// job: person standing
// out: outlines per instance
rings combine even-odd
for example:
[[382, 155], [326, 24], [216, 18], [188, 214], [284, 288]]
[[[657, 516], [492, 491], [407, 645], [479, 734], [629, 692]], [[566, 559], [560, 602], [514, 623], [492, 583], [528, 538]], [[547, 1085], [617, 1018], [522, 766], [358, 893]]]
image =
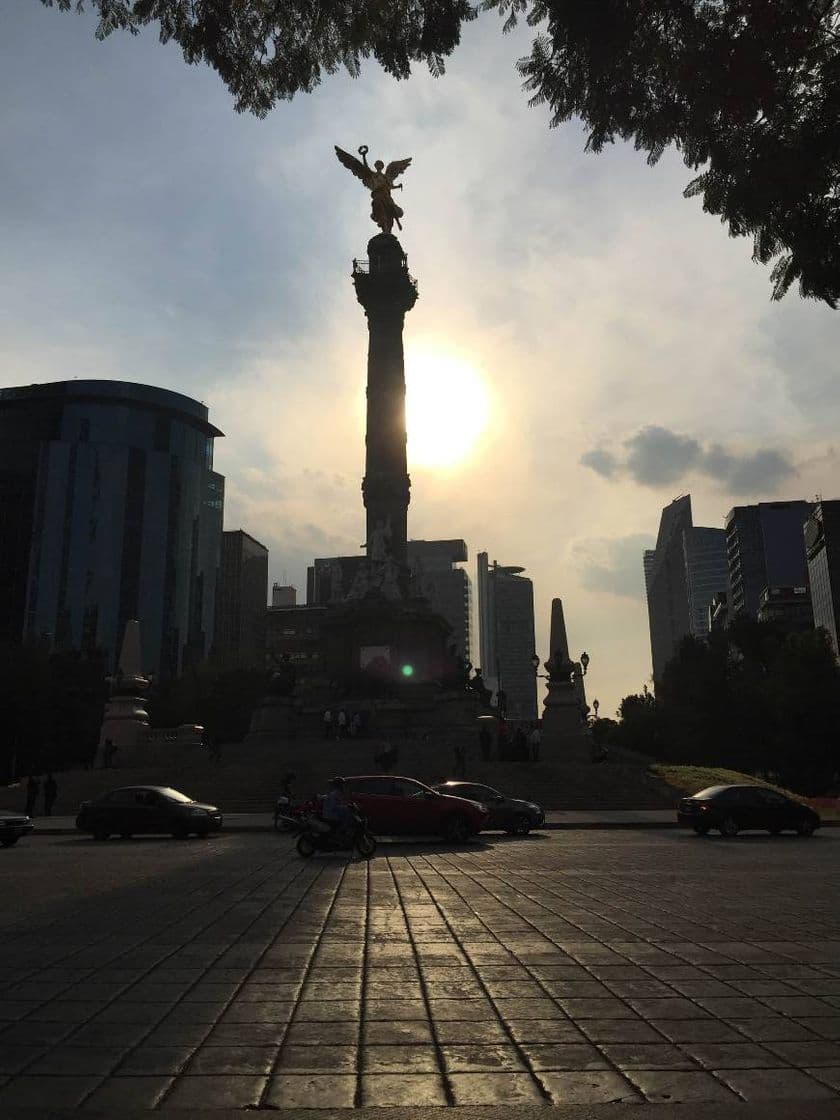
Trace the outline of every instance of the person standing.
[[492, 736], [485, 722], [483, 723], [479, 732], [479, 745], [482, 758], [486, 761], [490, 761], [492, 750]]
[[323, 717], [324, 738], [328, 739], [332, 736], [333, 717], [331, 709], [327, 708], [324, 712]]
[[51, 816], [53, 807], [57, 797], [58, 787], [56, 782], [52, 774], [48, 773], [44, 782], [43, 790], [44, 800], [44, 813], [47, 817]]
[[337, 724], [337, 736], [340, 740], [346, 737], [348, 724], [346, 711], [342, 709], [338, 711]]
[[26, 787], [26, 804], [25, 811], [26, 815], [30, 817], [34, 815], [35, 807], [40, 790], [40, 782], [36, 776], [30, 774]]
[[531, 761], [539, 761], [540, 757], [541, 739], [541, 731], [538, 724], [535, 724], [533, 729], [529, 737], [530, 753]]

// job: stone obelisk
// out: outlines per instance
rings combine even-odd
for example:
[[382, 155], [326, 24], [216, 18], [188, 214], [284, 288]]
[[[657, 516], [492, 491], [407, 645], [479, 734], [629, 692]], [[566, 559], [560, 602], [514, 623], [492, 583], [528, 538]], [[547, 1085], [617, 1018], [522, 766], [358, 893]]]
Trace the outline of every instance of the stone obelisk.
[[550, 656], [546, 665], [549, 675], [543, 713], [543, 729], [545, 739], [560, 745], [561, 741], [579, 738], [585, 731], [584, 718], [581, 701], [581, 667], [570, 660], [562, 601], [558, 598], [554, 598], [551, 605]]
[[391, 560], [401, 573], [406, 569], [407, 511], [410, 498], [410, 481], [407, 469], [403, 328], [405, 315], [415, 304], [417, 297], [416, 284], [409, 275], [405, 253], [396, 237], [389, 233], [380, 233], [368, 242], [368, 262], [354, 262], [353, 279], [357, 297], [366, 312], [369, 336], [367, 372], [366, 461], [362, 491], [366, 511], [367, 555], [370, 561]]

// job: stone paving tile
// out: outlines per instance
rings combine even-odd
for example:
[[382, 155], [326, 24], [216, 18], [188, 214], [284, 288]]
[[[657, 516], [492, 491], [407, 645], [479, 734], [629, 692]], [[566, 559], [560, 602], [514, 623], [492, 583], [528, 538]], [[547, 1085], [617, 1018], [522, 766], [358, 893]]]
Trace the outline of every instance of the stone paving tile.
[[805, 1020], [799, 1024], [804, 1030], [807, 1029], [809, 1037], [815, 1035], [832, 1040], [840, 1040], [840, 1016], [830, 1018], [812, 1018]]
[[[363, 1033], [363, 1040], [365, 1045], [384, 1045], [431, 1044], [433, 1040], [430, 1023], [423, 1020], [410, 1020], [406, 1021], [366, 1021]], [[331, 1033], [330, 1041], [341, 1041], [336, 1038]], [[294, 1037], [290, 1037], [290, 1041], [295, 1041]]]
[[770, 1050], [753, 1043], [743, 1042], [731, 1043], [689, 1042], [683, 1044], [684, 1050], [708, 1069], [728, 1069], [772, 1067], [786, 1064]]
[[[210, 850], [155, 844], [160, 897], [148, 898], [148, 860], [141, 846], [85, 849], [84, 887], [67, 910], [14, 927], [0, 914], [0, 1004], [10, 1016], [0, 1028], [0, 1054], [14, 1072], [0, 1076], [0, 1101], [34, 1099], [35, 1069], [50, 1093], [62, 1088], [90, 1108], [124, 1099], [140, 1108], [163, 1107], [347, 1107], [365, 1103], [583, 1103], [630, 1099], [728, 1099], [747, 1094], [725, 1088], [726, 1078], [750, 1076], [749, 1092], [767, 1089], [769, 1074], [798, 1074], [782, 1086], [795, 1097], [836, 1092], [840, 915], [817, 890], [832, 867], [831, 845], [773, 849], [772, 862], [749, 845], [699, 846], [683, 835], [563, 834], [539, 844], [475, 845], [461, 851], [386, 849], [369, 864], [298, 860], [289, 842], [272, 836], [224, 837]], [[713, 922], [698, 915], [692, 899], [713, 888], [717, 900]], [[30, 882], [41, 884], [51, 842], [43, 842]], [[96, 875], [101, 873], [109, 906], [96, 905]], [[113, 890], [115, 874], [121, 883], [132, 866], [138, 879]]]
[[802, 1071], [790, 1068], [772, 1069], [722, 1070], [719, 1074], [720, 1079], [747, 1101], [761, 1101], [828, 1099], [835, 1095], [829, 1087]]
[[629, 1018], [625, 1019], [589, 1019], [581, 1020], [576, 1024], [593, 1042], [640, 1043], [654, 1043], [662, 1041], [662, 1034], [640, 1018]]
[[678, 1069], [696, 1069], [696, 1064], [689, 1055], [690, 1046], [684, 1050], [670, 1044], [663, 1043], [604, 1043], [599, 1048], [613, 1065], [623, 1070], [635, 1068], [649, 1070]]
[[312, 1109], [353, 1108], [356, 1090], [356, 1075], [340, 1074], [300, 1075], [284, 1074], [270, 1078], [264, 1100], [265, 1106], [276, 1109]]
[[201, 1046], [190, 1059], [188, 1071], [189, 1075], [204, 1074], [268, 1074], [272, 1069], [278, 1048], [271, 1046]]
[[48, 1108], [72, 1108], [80, 1104], [91, 1091], [96, 1088], [101, 1079], [100, 1075], [34, 1076], [25, 1074], [14, 1078], [0, 1088], [0, 1116], [4, 1108], [19, 1107], [36, 1108], [42, 1110]]
[[410, 1106], [415, 1107], [447, 1105], [446, 1085], [439, 1074], [364, 1074], [362, 1081], [362, 1105], [368, 1107]]
[[627, 1081], [614, 1071], [597, 1071], [581, 1072], [547, 1072], [539, 1074], [555, 1105], [584, 1105], [603, 1103], [639, 1102], [642, 1095]]
[[[513, 1038], [519, 1043], [552, 1044], [562, 1043], [571, 1044], [583, 1044], [587, 1042], [587, 1037], [577, 1025], [567, 1019], [537, 1020], [526, 1020], [507, 1020], [507, 1025]], [[459, 1039], [444, 1030], [449, 1024], [439, 1024], [437, 1030], [440, 1041], [472, 1041], [472, 1039]], [[501, 1025], [489, 1024], [475, 1024], [475, 1026], [486, 1026], [503, 1032]], [[453, 1026], [467, 1026], [468, 1024], [450, 1024]], [[594, 1021], [587, 1021], [587, 1026]], [[485, 1039], [476, 1039], [477, 1042]]]
[[522, 1072], [483, 1072], [479, 1073], [452, 1073], [449, 1078], [456, 1105], [502, 1105], [535, 1104], [543, 1102], [545, 1099], [530, 1074]]
[[691, 1071], [646, 1071], [634, 1069], [627, 1071], [627, 1076], [642, 1092], [647, 1101], [663, 1103], [735, 1101], [733, 1093], [710, 1073]]
[[584, 1070], [610, 1068], [610, 1064], [600, 1050], [592, 1045], [584, 1043], [565, 1043], [539, 1044], [525, 1043], [521, 1048], [524, 1056], [535, 1071], [550, 1070]]
[[164, 1095], [172, 1083], [172, 1078], [164, 1076], [127, 1076], [109, 1078], [104, 1081], [84, 1100], [82, 1107], [86, 1109], [97, 1110], [102, 1114], [115, 1113], [131, 1109], [153, 1109]]
[[793, 1041], [780, 1041], [768, 1042], [767, 1046], [769, 1050], [789, 1064], [797, 1067], [820, 1066], [833, 1066], [840, 1065], [840, 1045], [826, 1040], [797, 1040]]
[[791, 1041], [812, 1039], [816, 1036], [809, 1023], [818, 1022], [822, 1020], [807, 1020], [808, 1026], [780, 1015], [774, 1015], [761, 1018], [732, 1020], [732, 1024], [742, 1035], [759, 1042]]
[[426, 1045], [365, 1045], [362, 1056], [364, 1073], [396, 1073], [400, 1070], [410, 1073], [436, 1073], [439, 1068], [438, 1054], [431, 1041]]
[[48, 1052], [34, 1062], [27, 1070], [27, 1074], [34, 1076], [108, 1074], [116, 1067], [126, 1052], [124, 1049], [65, 1046]]
[[164, 1099], [166, 1109], [239, 1109], [252, 1108], [259, 1103], [266, 1081], [266, 1077], [241, 1075], [204, 1075], [200, 1076], [180, 1076], [174, 1080], [171, 1090]]
[[355, 1046], [343, 1045], [327, 1045], [316, 1047], [308, 1046], [285, 1046], [281, 1052], [276, 1067], [276, 1071], [302, 1073], [315, 1073], [327, 1071], [349, 1071], [356, 1068], [357, 1050]]
[[818, 1081], [840, 1092], [840, 1066], [834, 1067], [827, 1067], [807, 1068], [805, 1072]]

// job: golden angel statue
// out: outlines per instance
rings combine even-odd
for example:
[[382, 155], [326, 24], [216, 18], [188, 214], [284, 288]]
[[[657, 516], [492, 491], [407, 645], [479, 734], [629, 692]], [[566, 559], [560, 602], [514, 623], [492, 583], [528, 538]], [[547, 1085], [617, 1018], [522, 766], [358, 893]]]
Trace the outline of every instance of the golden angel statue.
[[395, 182], [396, 178], [404, 172], [412, 162], [412, 158], [392, 161], [386, 168], [382, 160], [376, 160], [372, 169], [367, 162], [368, 145], [362, 145], [358, 149], [362, 162], [335, 145], [336, 154], [340, 162], [362, 181], [371, 192], [371, 217], [384, 233], [391, 234], [394, 222], [401, 231], [400, 219], [404, 212], [395, 202], [391, 193], [393, 189], [402, 189], [402, 185]]

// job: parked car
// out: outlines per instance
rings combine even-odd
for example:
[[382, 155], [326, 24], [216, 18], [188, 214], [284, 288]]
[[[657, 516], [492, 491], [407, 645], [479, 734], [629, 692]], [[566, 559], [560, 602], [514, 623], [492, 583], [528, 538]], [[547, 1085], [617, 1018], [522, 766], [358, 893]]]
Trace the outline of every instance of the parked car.
[[411, 778], [387, 775], [345, 777], [344, 791], [348, 800], [355, 803], [366, 818], [370, 829], [375, 834], [396, 835], [440, 835], [451, 842], [460, 842], [476, 834], [486, 827], [488, 811], [477, 802], [441, 793]]
[[152, 786], [130, 786], [115, 789], [92, 801], [82, 802], [76, 820], [76, 828], [81, 831], [91, 833], [96, 840], [106, 840], [114, 832], [125, 838], [142, 833], [170, 834], [176, 838], [187, 838], [192, 832], [201, 837], [222, 828], [223, 816], [218, 807], [198, 802], [171, 788]]
[[30, 833], [33, 829], [33, 823], [28, 815], [0, 810], [0, 844], [4, 847], [12, 847], [21, 837]]
[[693, 828], [697, 834], [704, 835], [714, 828], [724, 837], [733, 837], [743, 830], [766, 830], [775, 836], [785, 830], [792, 830], [803, 836], [810, 836], [822, 824], [819, 815], [809, 807], [767, 787], [752, 785], [715, 785], [681, 800], [677, 814], [678, 822]]
[[462, 781], [449, 781], [432, 787], [440, 793], [451, 795], [480, 803], [488, 810], [488, 820], [484, 827], [488, 830], [502, 830], [510, 834], [525, 835], [533, 828], [539, 827], [545, 822], [545, 813], [541, 806], [533, 802], [510, 797], [487, 785]]

